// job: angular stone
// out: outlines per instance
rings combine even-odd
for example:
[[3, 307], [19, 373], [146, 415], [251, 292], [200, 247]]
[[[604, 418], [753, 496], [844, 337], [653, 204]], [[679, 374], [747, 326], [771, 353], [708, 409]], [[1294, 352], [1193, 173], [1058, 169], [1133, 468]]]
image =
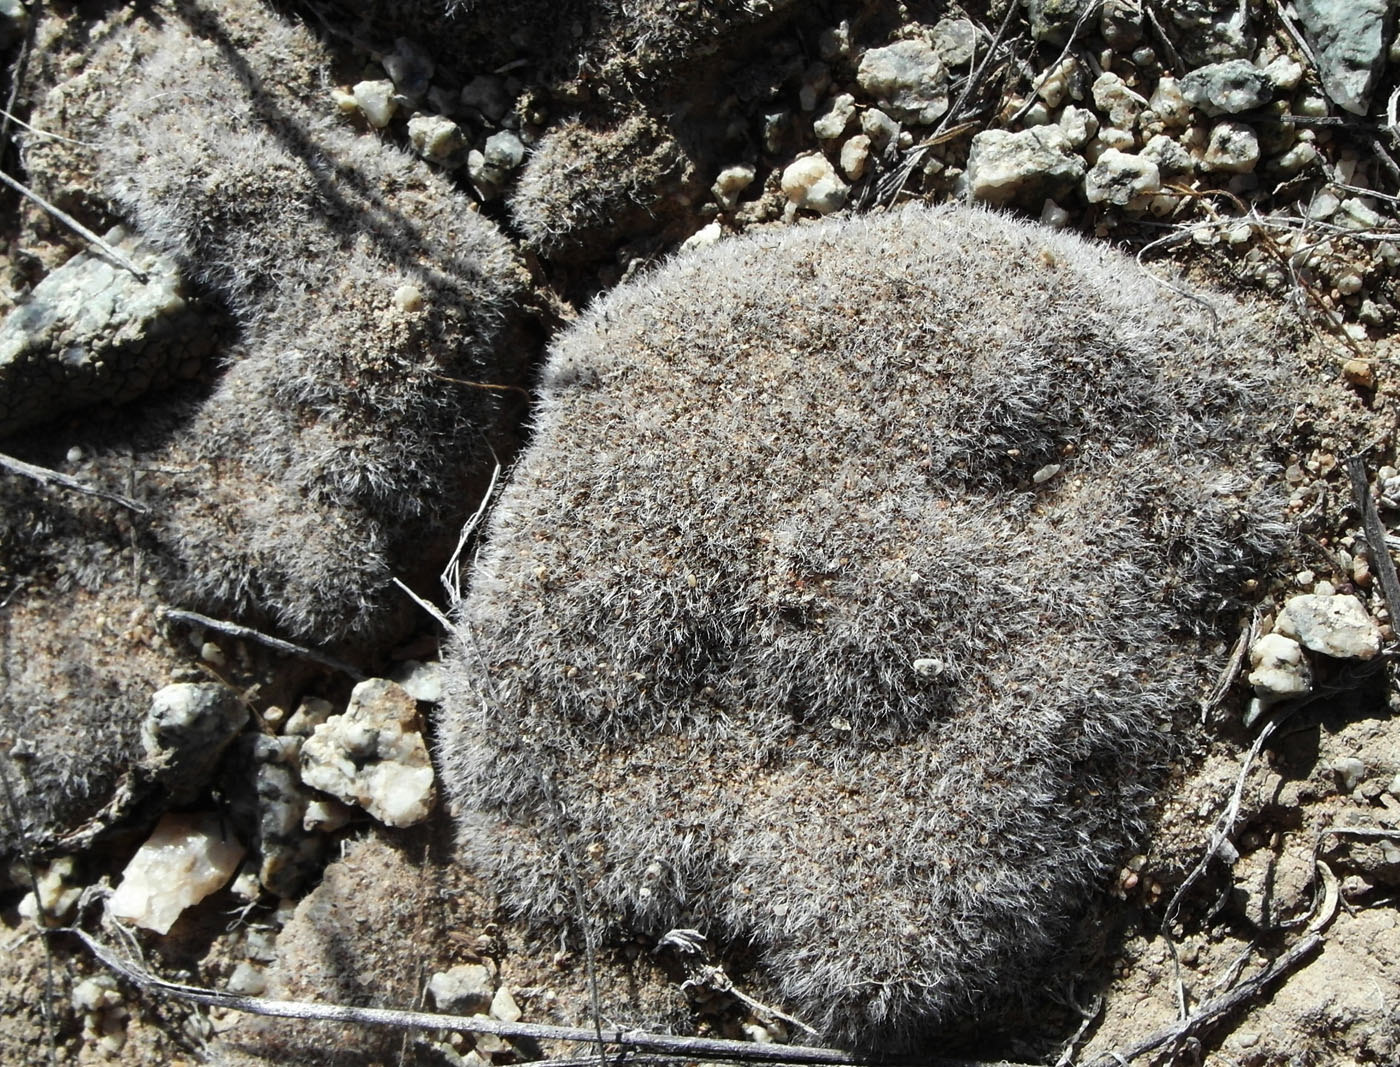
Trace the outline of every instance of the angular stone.
[[966, 174], [970, 199], [997, 205], [1016, 203], [1039, 205], [1046, 198], [1058, 199], [1080, 182], [1087, 170], [1086, 162], [1072, 151], [1069, 141], [1058, 127], [1042, 126], [1019, 132], [991, 130], [978, 133], [972, 141]]
[[1326, 94], [1341, 107], [1355, 114], [1366, 115], [1372, 92], [1384, 66], [1386, 46], [1395, 6], [1389, 0], [1295, 0], [1295, 7], [1303, 32], [1315, 54]]
[[1307, 594], [1291, 598], [1281, 612], [1275, 625], [1275, 632], [1294, 639], [1309, 650], [1340, 659], [1372, 659], [1380, 652], [1381, 636], [1378, 626], [1356, 596]]
[[882, 108], [896, 118], [917, 125], [929, 125], [938, 120], [948, 109], [947, 70], [935, 49], [924, 40], [903, 40], [882, 48], [869, 50], [862, 56], [857, 73], [857, 80], [862, 90], [876, 98]]
[[347, 710], [318, 726], [301, 748], [301, 778], [307, 785], [365, 809], [373, 817], [390, 826], [405, 827], [426, 819], [435, 801], [434, 775], [421, 732], [422, 726], [415, 701], [401, 686], [385, 679], [370, 679], [354, 687]]

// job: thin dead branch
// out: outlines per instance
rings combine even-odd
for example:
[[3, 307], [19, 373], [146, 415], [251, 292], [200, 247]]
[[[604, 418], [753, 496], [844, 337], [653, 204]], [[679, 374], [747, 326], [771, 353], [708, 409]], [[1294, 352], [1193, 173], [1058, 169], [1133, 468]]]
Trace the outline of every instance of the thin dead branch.
[[1265, 744], [1282, 722], [1287, 720], [1291, 711], [1267, 720], [1244, 759], [1233, 791], [1225, 810], [1218, 819], [1204, 854], [1173, 895], [1163, 913], [1162, 930], [1168, 937], [1176, 920], [1185, 895], [1204, 873], [1225, 842], [1234, 831], [1249, 773]]
[[0, 168], [0, 181], [35, 204], [96, 247], [116, 263], [131, 273], [142, 283], [148, 282], [148, 274], [143, 271], [127, 256], [89, 228], [36, 193]]
[[173, 621], [199, 625], [231, 636], [250, 640], [280, 652], [311, 660], [336, 671], [346, 674], [356, 681], [364, 680], [365, 674], [350, 664], [315, 649], [288, 641], [236, 623], [215, 619], [193, 611], [166, 607], [161, 610], [162, 616]]
[[1379, 580], [1386, 606], [1393, 619], [1400, 610], [1400, 584], [1393, 561], [1387, 546], [1387, 531], [1380, 518], [1370, 491], [1370, 485], [1363, 457], [1354, 455], [1346, 461], [1354, 502], [1361, 516], [1371, 562]]
[[[180, 1000], [265, 1017], [431, 1031], [459, 1031], [538, 1041], [593, 1042], [599, 1039], [594, 1028], [518, 1022], [508, 1023], [485, 1016], [467, 1016], [248, 997], [161, 979], [75, 926], [54, 931], [74, 935], [108, 969], [147, 992]], [[608, 1028], [600, 1030], [603, 1042], [617, 1048], [684, 1058], [773, 1064], [828, 1065], [835, 1067], [860, 1067], [883, 1061], [835, 1048], [784, 1045], [657, 1034], [639, 1030]], [[1023, 1064], [934, 1057], [921, 1061], [928, 1067], [1029, 1067]]]
[[88, 485], [66, 474], [26, 462], [4, 454], [0, 454], [0, 467], [34, 480], [45, 486], [56, 486], [117, 504], [139, 515], [149, 515], [149, 510], [144, 504], [125, 496]]

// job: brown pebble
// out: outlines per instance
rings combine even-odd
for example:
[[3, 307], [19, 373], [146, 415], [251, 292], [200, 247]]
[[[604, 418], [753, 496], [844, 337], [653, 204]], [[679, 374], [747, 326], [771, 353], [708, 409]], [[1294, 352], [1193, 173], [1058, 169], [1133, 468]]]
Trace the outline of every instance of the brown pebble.
[[1375, 375], [1373, 365], [1367, 361], [1356, 359], [1349, 359], [1344, 364], [1342, 370], [1343, 376], [1348, 383], [1365, 388], [1373, 388], [1375, 384]]

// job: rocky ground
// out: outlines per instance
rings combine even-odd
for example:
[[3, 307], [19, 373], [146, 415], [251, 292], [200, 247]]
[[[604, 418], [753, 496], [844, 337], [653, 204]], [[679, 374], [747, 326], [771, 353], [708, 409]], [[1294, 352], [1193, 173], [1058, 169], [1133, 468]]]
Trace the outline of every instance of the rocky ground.
[[[1161, 276], [1225, 289], [1266, 316], [1289, 382], [1257, 428], [1256, 477], [1281, 502], [1284, 548], [1210, 633], [1200, 666], [1220, 687], [1179, 718], [1169, 771], [1147, 834], [1032, 988], [945, 1036], [935, 1051], [1025, 1063], [1400, 1064], [1400, 728], [1395, 721], [1384, 530], [1400, 516], [1393, 339], [1400, 278], [1400, 149], [1392, 4], [1261, 0], [938, 2], [511, 3], [0, 3], [0, 39], [11, 70], [4, 168], [51, 206], [7, 192], [0, 312], [0, 731], [7, 817], [0, 821], [0, 1060], [17, 1063], [503, 1063], [589, 1054], [532, 1038], [265, 1021], [144, 991], [104, 967], [74, 933], [41, 935], [40, 924], [77, 926], [168, 980], [239, 994], [484, 1015], [503, 1023], [615, 1024], [771, 1043], [803, 1037], [783, 1006], [745, 995], [764, 986], [751, 952], [682, 935], [668, 940], [523, 924], [497, 908], [504, 890], [458, 864], [436, 761], [444, 629], [389, 579], [444, 607], [467, 571], [458, 536], [529, 429], [531, 391], [548, 343], [592, 301], [682, 249], [917, 201], [988, 204], [1125, 249]], [[107, 238], [106, 255], [60, 220], [55, 208]], [[1376, 509], [1369, 528], [1350, 460]]]

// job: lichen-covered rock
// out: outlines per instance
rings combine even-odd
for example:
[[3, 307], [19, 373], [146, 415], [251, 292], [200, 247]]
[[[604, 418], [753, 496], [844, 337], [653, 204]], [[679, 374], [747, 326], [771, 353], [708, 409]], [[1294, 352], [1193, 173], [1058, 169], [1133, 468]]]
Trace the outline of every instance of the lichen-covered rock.
[[175, 263], [117, 229], [105, 237], [147, 275], [145, 281], [97, 251], [81, 253], [44, 278], [25, 302], [0, 323], [0, 437], [10, 435], [66, 412], [97, 403], [122, 404], [151, 390], [198, 373], [212, 347], [209, 322], [191, 302], [189, 290]]
[[1387, 46], [1395, 23], [1395, 6], [1387, 0], [1296, 0], [1296, 10], [1304, 34], [1313, 48], [1326, 93], [1342, 108], [1357, 115], [1366, 115], [1374, 86], [1384, 67]]
[[983, 210], [915, 208], [726, 241], [689, 253], [601, 301], [555, 345], [544, 377], [536, 436], [500, 501], [458, 620], [464, 635], [441, 730], [444, 777], [462, 817], [462, 853], [521, 913], [546, 922], [576, 907], [566, 870], [576, 866], [601, 919], [653, 934], [684, 926], [753, 947], [758, 994], [832, 1036], [891, 1047], [1027, 980], [1140, 826], [1178, 714], [1190, 723], [1201, 675], [1190, 635], [1277, 543], [1276, 506], [1248, 474], [1260, 413], [1279, 407], [1273, 358], [1238, 307], [1213, 319], [1113, 251]]

